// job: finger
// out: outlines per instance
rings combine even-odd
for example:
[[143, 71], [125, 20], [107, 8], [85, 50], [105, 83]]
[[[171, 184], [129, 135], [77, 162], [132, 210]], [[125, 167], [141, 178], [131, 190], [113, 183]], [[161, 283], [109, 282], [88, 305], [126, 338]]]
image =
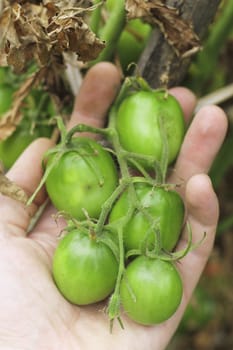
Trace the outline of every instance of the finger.
[[190, 120], [196, 105], [196, 98], [194, 94], [188, 89], [183, 87], [176, 87], [171, 89], [170, 88], [169, 93], [172, 95], [177, 99], [181, 106], [184, 113], [184, 116], [186, 123]]
[[79, 93], [76, 98], [74, 107], [71, 119], [68, 125], [68, 129], [79, 123], [84, 123], [91, 126], [96, 127], [103, 127], [105, 124], [105, 117], [110, 105], [113, 101], [119, 89], [121, 79], [120, 74], [116, 67], [112, 64], [107, 62], [102, 62], [97, 64], [90, 69], [87, 74], [80, 89]]
[[174, 183], [188, 180], [192, 175], [200, 173], [208, 173], [213, 161], [221, 146], [225, 137], [228, 123], [225, 113], [218, 106], [206, 106], [199, 111], [194, 118], [187, 132], [174, 168], [173, 174], [171, 180]]
[[[181, 261], [178, 267], [182, 277], [184, 286], [185, 303], [187, 303], [197, 283], [209, 257], [213, 246], [219, 214], [219, 209], [218, 200], [212, 186], [210, 178], [204, 174], [199, 174], [192, 177], [188, 182], [186, 187], [185, 198], [187, 206], [188, 215], [187, 219], [190, 225], [192, 232], [192, 244], [198, 244], [198, 247], [187, 254]], [[176, 250], [183, 249], [188, 243], [188, 236], [185, 231]], [[205, 238], [203, 238], [205, 233]]]
[[[21, 155], [6, 175], [12, 181], [21, 187], [26, 193], [30, 197], [37, 187], [43, 174], [42, 163], [43, 155], [53, 144], [51, 140], [45, 138], [41, 138], [33, 142]], [[4, 232], [4, 233], [16, 235], [24, 235], [32, 216], [33, 216], [37, 209], [43, 202], [46, 196], [44, 188], [43, 188], [36, 197], [32, 205], [28, 207], [10, 198], [2, 196], [0, 203], [1, 223], [7, 227], [9, 232]]]
[[[163, 336], [164, 342], [166, 345], [169, 338], [175, 331], [181, 319], [196, 285], [205, 266], [213, 246], [219, 213], [218, 201], [210, 180], [208, 176], [204, 174], [199, 174], [194, 176], [188, 181], [185, 194], [189, 215], [188, 220], [192, 229], [192, 240], [194, 244], [200, 242], [203, 237], [204, 232], [206, 232], [206, 236], [204, 240], [197, 248], [190, 252], [180, 261], [176, 265], [182, 278], [183, 288], [183, 296], [181, 304], [175, 314], [167, 321], [163, 324], [159, 325], [158, 329]], [[188, 244], [186, 231], [178, 244], [177, 251], [183, 249]]]

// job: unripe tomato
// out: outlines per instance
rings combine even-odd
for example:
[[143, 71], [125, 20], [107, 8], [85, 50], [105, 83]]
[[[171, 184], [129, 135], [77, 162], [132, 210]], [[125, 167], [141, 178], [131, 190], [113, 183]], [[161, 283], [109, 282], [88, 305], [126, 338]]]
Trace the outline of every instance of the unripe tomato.
[[118, 264], [116, 258], [110, 248], [104, 243], [88, 236], [88, 235], [80, 230], [74, 229], [61, 240], [55, 252], [53, 262], [53, 276], [58, 288], [65, 298], [74, 304], [83, 305], [94, 303], [105, 299], [114, 289], [118, 271]]
[[119, 57], [120, 61], [122, 67], [124, 72], [127, 73], [127, 69], [130, 63], [137, 63], [146, 45], [150, 35], [151, 31], [151, 25], [144, 23], [139, 19], [129, 20], [124, 30], [122, 31], [121, 35], [117, 44], [117, 53]]
[[[160, 161], [164, 147], [164, 139], [163, 134], [165, 134], [168, 145], [168, 162], [170, 163], [176, 158], [183, 140], [185, 129], [183, 114], [182, 110], [177, 100], [171, 95], [159, 90], [153, 91], [138, 91], [125, 98], [120, 105], [116, 117], [116, 128], [118, 132], [121, 144], [124, 149], [131, 152], [138, 153], [142, 155], [153, 156], [155, 160]], [[153, 165], [147, 163], [143, 163], [146, 167], [150, 167]]]
[[[47, 191], [52, 202], [58, 210], [67, 212], [75, 218], [81, 220], [86, 219], [86, 211], [89, 217], [94, 218], [98, 218], [103, 204], [112, 193], [116, 187], [118, 182], [118, 176], [116, 167], [112, 158], [108, 152], [99, 144], [94, 140], [84, 137], [78, 137], [72, 139], [72, 144], [68, 146], [68, 152], [63, 154], [58, 163], [53, 167], [46, 180], [46, 185]], [[51, 156], [48, 162], [48, 167], [53, 157]]]
[[[159, 230], [160, 234], [161, 247], [170, 252], [175, 246], [180, 235], [184, 217], [184, 206], [183, 201], [177, 192], [160, 187], [154, 187], [145, 183], [134, 183], [137, 198], [140, 204], [144, 209], [144, 212], [136, 210], [124, 228], [124, 243], [126, 251], [136, 249], [140, 249], [143, 243], [146, 243], [151, 250], [156, 243], [156, 234], [152, 226], [145, 213], [150, 215], [156, 223], [156, 228]], [[125, 191], [114, 205], [110, 213], [109, 222], [117, 225], [117, 220], [126, 215], [130, 204], [130, 199], [128, 191]]]
[[131, 262], [127, 267], [120, 285], [120, 291], [121, 301], [124, 311], [131, 319], [140, 324], [147, 325], [151, 325], [163, 322], [171, 317], [177, 309], [181, 301], [183, 290], [181, 278], [177, 270], [171, 262], [167, 262], [157, 259], [151, 259], [145, 256], [140, 256]]

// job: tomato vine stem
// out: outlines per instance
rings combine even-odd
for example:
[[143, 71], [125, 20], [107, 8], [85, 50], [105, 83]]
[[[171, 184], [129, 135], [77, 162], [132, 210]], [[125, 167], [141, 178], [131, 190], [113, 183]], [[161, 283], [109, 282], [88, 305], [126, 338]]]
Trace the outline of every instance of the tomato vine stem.
[[98, 58], [90, 63], [91, 66], [98, 62], [105, 61], [111, 61], [117, 44], [117, 42], [126, 23], [125, 0], [116, 0], [114, 8], [111, 12], [108, 19], [101, 29], [102, 29], [99, 35], [100, 39], [106, 42], [106, 46], [99, 55]]
[[91, 133], [100, 134], [106, 137], [108, 137], [110, 133], [110, 132], [108, 128], [97, 128], [84, 124], [78, 124], [76, 125], [66, 133], [65, 144], [67, 144], [71, 143], [72, 138], [74, 135], [76, 133], [91, 132]]

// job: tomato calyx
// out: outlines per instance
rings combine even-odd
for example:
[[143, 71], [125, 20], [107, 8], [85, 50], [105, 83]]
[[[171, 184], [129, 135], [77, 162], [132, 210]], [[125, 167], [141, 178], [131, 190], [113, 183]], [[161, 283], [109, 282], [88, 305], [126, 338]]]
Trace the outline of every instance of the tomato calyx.
[[121, 300], [119, 291], [115, 292], [111, 295], [107, 308], [107, 313], [110, 323], [110, 332], [112, 333], [113, 328], [115, 319], [117, 319], [118, 323], [119, 323], [121, 328], [124, 329], [124, 325], [121, 319], [120, 310], [121, 304]]
[[63, 122], [62, 118], [57, 118], [57, 122], [58, 128], [60, 132], [61, 138], [60, 142], [54, 147], [45, 152], [43, 159], [43, 167], [45, 170], [44, 174], [37, 188], [29, 199], [27, 205], [31, 204], [35, 198], [37, 194], [45, 183], [49, 175], [56, 165], [59, 163], [63, 156], [64, 156], [70, 152], [74, 152], [82, 158], [84, 159], [87, 164], [93, 172], [98, 180], [99, 185], [103, 186], [104, 181], [102, 176], [99, 172], [90, 156], [98, 156], [98, 151], [92, 147], [92, 144], [88, 142], [88, 138], [85, 138], [86, 142], [82, 142], [83, 138], [74, 135], [78, 132], [91, 132], [95, 133], [108, 134], [104, 129], [93, 128], [83, 124], [79, 124], [74, 127], [69, 131], [67, 131]]
[[87, 218], [87, 220], [77, 220], [73, 217], [65, 212], [58, 212], [54, 217], [56, 221], [60, 217], [66, 220], [67, 226], [61, 231], [60, 236], [62, 238], [67, 234], [74, 231], [74, 230], [81, 231], [88, 236], [90, 240], [97, 242], [101, 242], [107, 246], [112, 252], [115, 257], [116, 261], [119, 262], [119, 254], [120, 256], [119, 249], [118, 240], [115, 231], [108, 225], [103, 225], [101, 232], [97, 232], [97, 226], [98, 220], [91, 218]]

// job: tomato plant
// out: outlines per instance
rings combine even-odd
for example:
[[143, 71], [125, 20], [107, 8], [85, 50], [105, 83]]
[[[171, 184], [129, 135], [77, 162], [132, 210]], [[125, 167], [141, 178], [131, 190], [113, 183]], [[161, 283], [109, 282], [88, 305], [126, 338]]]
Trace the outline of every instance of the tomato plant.
[[3, 66], [5, 67], [0, 66], [0, 86], [5, 86], [12, 87], [12, 80], [11, 76], [12, 74], [9, 68], [10, 67]]
[[[24, 150], [32, 141], [39, 137], [50, 137], [53, 129], [52, 125], [49, 125], [49, 118], [55, 113], [52, 109], [52, 105], [49, 101], [49, 96], [35, 90], [29, 94], [25, 100], [25, 106], [22, 110], [23, 117], [20, 123], [12, 134], [5, 139], [0, 141], [0, 158], [5, 168], [9, 169]], [[13, 95], [16, 89], [6, 84], [0, 86], [0, 116], [8, 111], [12, 107], [13, 99]], [[46, 100], [43, 106], [39, 106], [42, 100]]]
[[[51, 200], [57, 209], [68, 213], [77, 219], [85, 219], [87, 214], [92, 218], [98, 218], [103, 204], [112, 193], [116, 187], [118, 182], [118, 176], [115, 164], [109, 153], [99, 144], [94, 140], [84, 137], [77, 137], [72, 139], [71, 143], [67, 146], [66, 150], [61, 156], [58, 162], [54, 164], [46, 180], [46, 185], [47, 191]], [[48, 167], [54, 156], [49, 156]]]
[[99, 240], [95, 237], [88, 234], [81, 229], [75, 229], [68, 233], [59, 243], [54, 255], [53, 264], [53, 273], [54, 279], [59, 289], [66, 299], [75, 304], [82, 305], [94, 303], [104, 299], [113, 291], [117, 277], [118, 263], [116, 258], [110, 248], [104, 242]]
[[[162, 248], [168, 251], [171, 251], [177, 243], [183, 223], [184, 217], [184, 205], [182, 200], [178, 193], [172, 190], [167, 190], [166, 188], [153, 186], [145, 183], [134, 183], [137, 199], [139, 202], [137, 207], [137, 203], [132, 216], [128, 221], [124, 228], [124, 244], [127, 251], [135, 249], [140, 249], [141, 246], [146, 245], [151, 249], [155, 246], [161, 245]], [[125, 191], [113, 207], [109, 219], [110, 223], [113, 223], [126, 215], [132, 201], [129, 191]], [[159, 232], [159, 237], [157, 237], [156, 232]], [[160, 243], [156, 240], [160, 238]]]
[[6, 139], [0, 142], [0, 159], [4, 165], [5, 168], [8, 169], [14, 164], [17, 159], [29, 144], [34, 140], [39, 137], [49, 137], [51, 134], [51, 128], [47, 127], [37, 127], [32, 133], [25, 124], [23, 125], [19, 125], [13, 133]]
[[4, 83], [5, 83], [5, 71], [4, 67], [0, 67], [0, 80], [1, 84]]
[[[155, 161], [160, 161], [167, 141], [167, 147], [166, 151], [169, 164], [175, 159], [177, 155], [184, 137], [185, 127], [182, 109], [176, 99], [171, 95], [163, 91], [153, 90], [155, 91], [145, 91], [137, 91], [126, 97], [119, 106], [116, 116], [116, 126], [122, 147], [127, 151], [153, 157]], [[153, 165], [143, 162], [148, 168]]]
[[0, 84], [0, 117], [6, 112], [8, 111], [11, 106], [13, 99], [13, 95], [15, 91], [10, 85], [6, 84]]
[[127, 267], [121, 283], [120, 290], [121, 301], [124, 311], [130, 318], [139, 323], [145, 325], [151, 325], [163, 322], [171, 317], [175, 312], [180, 304], [183, 292], [182, 282], [178, 272], [172, 263], [157, 259], [151, 259], [145, 256], [140, 256], [131, 262]]

